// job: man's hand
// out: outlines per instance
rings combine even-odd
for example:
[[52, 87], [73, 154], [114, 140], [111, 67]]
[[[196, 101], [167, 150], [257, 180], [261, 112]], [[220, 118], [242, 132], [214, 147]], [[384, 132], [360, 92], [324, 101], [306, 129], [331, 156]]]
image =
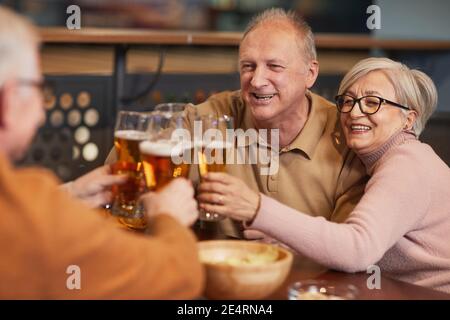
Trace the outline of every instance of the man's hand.
[[230, 217], [237, 220], [246, 221], [251, 221], [255, 216], [259, 207], [260, 201], [260, 194], [252, 190], [241, 180], [226, 173], [219, 173], [213, 172], [204, 176], [198, 190], [199, 192], [198, 198], [201, 208], [208, 212], [216, 213]]
[[189, 226], [193, 224], [198, 217], [197, 203], [194, 197], [194, 190], [190, 181], [183, 178], [177, 178], [170, 183], [161, 190], [157, 192], [150, 192], [143, 195], [140, 199], [144, 206], [148, 220], [160, 214], [166, 214], [170, 215], [180, 222], [183, 226]]
[[67, 190], [71, 195], [82, 200], [92, 207], [98, 207], [110, 203], [112, 199], [111, 186], [115, 184], [121, 184], [127, 182], [127, 177], [122, 175], [116, 175], [112, 174], [111, 169], [109, 165], [105, 165], [91, 171], [88, 173], [73, 181], [63, 185], [63, 188]]

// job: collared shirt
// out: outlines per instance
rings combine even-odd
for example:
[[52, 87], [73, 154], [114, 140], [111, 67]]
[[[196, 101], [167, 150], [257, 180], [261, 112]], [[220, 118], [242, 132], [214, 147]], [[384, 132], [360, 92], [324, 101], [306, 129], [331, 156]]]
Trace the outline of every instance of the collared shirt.
[[[303, 128], [294, 140], [279, 151], [279, 166], [277, 172], [270, 175], [261, 175], [261, 164], [239, 164], [227, 165], [227, 171], [234, 176], [241, 178], [251, 189], [269, 196], [295, 209], [314, 216], [320, 216], [336, 222], [343, 222], [359, 200], [362, 195], [367, 178], [364, 167], [359, 159], [346, 146], [343, 134], [340, 129], [337, 110], [332, 103], [315, 94], [308, 92], [307, 96], [310, 108], [308, 118]], [[226, 114], [234, 118], [235, 127], [245, 130], [253, 128], [252, 117], [250, 109], [246, 107], [239, 91], [218, 93], [203, 103], [191, 108], [195, 110], [197, 115], [213, 114], [218, 116]], [[191, 175], [194, 179], [198, 177], [197, 166], [192, 166]]]

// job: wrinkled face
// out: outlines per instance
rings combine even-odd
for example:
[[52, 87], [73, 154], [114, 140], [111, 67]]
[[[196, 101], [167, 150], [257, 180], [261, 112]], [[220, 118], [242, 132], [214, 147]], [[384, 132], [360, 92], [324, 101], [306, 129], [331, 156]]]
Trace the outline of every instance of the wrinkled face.
[[317, 74], [311, 74], [309, 67], [306, 63], [292, 27], [285, 23], [266, 23], [258, 26], [245, 37], [240, 45], [239, 56], [240, 79], [242, 96], [250, 110], [256, 122], [273, 121], [289, 118], [290, 114], [300, 107], [305, 99], [305, 91], [313, 85]]
[[30, 58], [22, 63], [26, 64], [27, 75], [17, 77], [16, 81], [13, 87], [13, 98], [9, 100], [12, 106], [9, 110], [11, 111], [11, 119], [9, 127], [10, 135], [14, 141], [10, 149], [10, 154], [13, 159], [20, 159], [25, 153], [33, 139], [36, 132], [45, 119], [42, 94], [39, 88], [35, 86], [22, 84], [20, 81], [34, 81], [38, 82], [42, 80], [41, 70], [40, 69], [37, 50], [31, 50]]
[[[355, 105], [350, 113], [341, 113], [341, 123], [346, 139], [346, 144], [358, 154], [363, 154], [374, 151], [381, 146], [391, 137], [403, 129], [407, 120], [400, 108], [384, 103], [376, 113], [371, 115], [365, 115], [360, 110], [358, 104]], [[395, 93], [393, 86], [385, 74], [381, 71], [372, 71], [355, 82], [345, 93], [355, 98], [357, 98], [368, 95], [373, 95], [381, 97], [394, 102], [398, 102]]]

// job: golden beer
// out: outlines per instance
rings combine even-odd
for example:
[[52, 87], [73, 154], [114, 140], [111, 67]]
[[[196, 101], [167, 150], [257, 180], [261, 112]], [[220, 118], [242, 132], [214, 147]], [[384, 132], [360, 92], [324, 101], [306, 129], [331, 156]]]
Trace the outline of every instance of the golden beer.
[[[230, 130], [234, 129], [234, 118], [227, 115], [217, 116], [212, 114], [208, 114], [197, 117], [194, 124], [202, 134], [201, 147], [196, 146], [195, 150], [197, 157], [200, 178], [202, 181], [208, 172], [226, 172], [226, 162], [232, 160], [226, 158], [231, 155], [231, 151], [233, 151], [234, 143], [228, 140], [229, 129]], [[202, 221], [218, 221], [223, 219], [225, 217], [213, 212], [207, 212], [204, 210], [200, 210], [199, 215], [199, 219]], [[200, 143], [200, 139], [198, 137], [194, 137], [194, 144], [196, 138], [198, 143]], [[212, 140], [208, 139], [208, 137], [215, 138]]]
[[180, 177], [187, 178], [189, 173], [189, 164], [184, 162], [179, 164], [175, 164], [171, 157], [175, 156], [180, 157], [180, 161], [184, 152], [190, 152], [191, 146], [189, 145], [176, 145], [167, 140], [162, 140], [158, 141], [145, 141], [140, 144], [140, 148], [141, 158], [143, 162], [143, 169], [145, 177], [145, 181], [146, 187], [150, 190], [159, 190], [175, 178]]
[[[198, 158], [200, 178], [204, 176], [209, 172], [226, 172], [226, 163], [227, 155], [230, 151], [234, 144], [224, 141], [214, 141], [202, 147], [198, 152]], [[199, 216], [200, 220], [207, 221], [218, 221], [223, 219], [224, 217], [216, 213], [212, 213], [200, 210]]]
[[127, 175], [129, 178], [125, 184], [112, 186], [114, 200], [113, 209], [113, 213], [120, 217], [119, 221], [130, 227], [140, 229], [146, 226], [145, 220], [142, 213], [139, 213], [138, 204], [139, 197], [145, 190], [145, 184], [139, 150], [139, 143], [143, 141], [147, 136], [145, 132], [134, 130], [119, 130], [115, 132], [114, 140], [114, 144], [118, 160], [112, 166], [112, 173]]
[[227, 154], [233, 146], [230, 142], [220, 141], [214, 141], [202, 147], [198, 152], [199, 171], [201, 177], [210, 172], [226, 172], [226, 164]]

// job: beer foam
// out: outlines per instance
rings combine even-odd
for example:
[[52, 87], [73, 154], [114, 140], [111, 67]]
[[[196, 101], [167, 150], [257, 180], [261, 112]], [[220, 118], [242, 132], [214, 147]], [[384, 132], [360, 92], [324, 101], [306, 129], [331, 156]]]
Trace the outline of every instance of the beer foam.
[[114, 136], [115, 138], [122, 139], [131, 140], [140, 141], [144, 140], [148, 138], [148, 133], [142, 131], [132, 130], [117, 130], [119, 131], [115, 131]]
[[182, 155], [183, 151], [191, 148], [191, 143], [176, 143], [166, 140], [161, 141], [155, 141], [157, 142], [149, 141], [145, 141], [141, 143], [139, 147], [141, 153], [151, 155], [162, 157], [170, 157], [174, 155]]

